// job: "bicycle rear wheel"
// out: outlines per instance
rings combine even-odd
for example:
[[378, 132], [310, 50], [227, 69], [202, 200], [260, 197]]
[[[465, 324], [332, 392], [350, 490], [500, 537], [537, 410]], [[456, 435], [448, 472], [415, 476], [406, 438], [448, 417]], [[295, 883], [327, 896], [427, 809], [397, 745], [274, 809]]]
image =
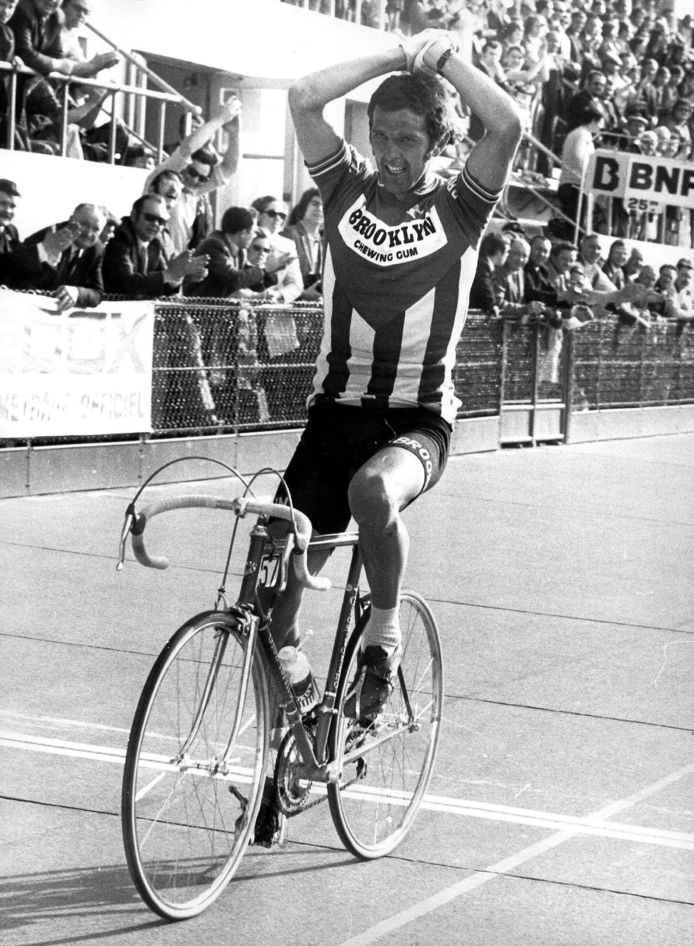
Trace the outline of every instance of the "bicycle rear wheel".
[[[174, 634], [154, 664], [139, 700], [128, 744], [122, 790], [122, 826], [128, 866], [137, 890], [150, 908], [165, 918], [176, 920], [195, 916], [213, 902], [231, 879], [249, 841], [262, 794], [267, 748], [267, 691], [264, 668], [257, 654], [254, 658], [243, 706], [238, 703], [247, 644], [231, 614], [209, 611], [191, 619]], [[234, 744], [227, 747], [239, 712], [238, 736]]]
[[443, 674], [440, 644], [436, 623], [426, 602], [416, 593], [403, 591], [400, 608], [403, 654], [397, 683], [391, 696], [374, 722], [364, 726], [344, 716], [344, 705], [356, 673], [357, 653], [366, 619], [362, 620], [350, 638], [337, 699], [338, 714], [331, 735], [331, 754], [341, 775], [338, 782], [328, 784], [328, 796], [332, 817], [341, 840], [352, 853], [363, 859], [373, 859], [389, 853], [404, 839], [421, 804], [432, 774], [438, 742], [443, 700]]

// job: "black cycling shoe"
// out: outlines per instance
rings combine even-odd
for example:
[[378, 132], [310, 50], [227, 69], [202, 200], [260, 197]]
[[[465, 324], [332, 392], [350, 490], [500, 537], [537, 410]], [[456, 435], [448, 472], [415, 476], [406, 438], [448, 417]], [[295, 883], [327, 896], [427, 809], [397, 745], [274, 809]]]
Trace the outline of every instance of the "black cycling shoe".
[[399, 645], [390, 655], [379, 645], [370, 645], [359, 652], [357, 660], [357, 674], [350, 686], [349, 694], [344, 706], [345, 717], [356, 719], [362, 722], [371, 722], [379, 713], [394, 690], [398, 669], [402, 656], [402, 650]]
[[251, 843], [253, 845], [269, 848], [285, 845], [287, 837], [287, 818], [280, 809], [275, 794], [274, 781], [271, 777], [266, 777], [261, 805], [257, 816]]

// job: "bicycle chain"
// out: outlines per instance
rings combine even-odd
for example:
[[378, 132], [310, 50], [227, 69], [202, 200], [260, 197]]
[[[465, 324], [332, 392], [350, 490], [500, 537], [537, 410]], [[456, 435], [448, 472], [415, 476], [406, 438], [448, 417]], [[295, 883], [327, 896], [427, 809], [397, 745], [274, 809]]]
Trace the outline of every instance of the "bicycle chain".
[[[310, 796], [313, 782], [309, 781], [303, 795], [306, 800], [293, 804], [288, 804], [282, 792], [282, 787], [285, 774], [288, 774], [291, 761], [291, 753], [295, 748], [294, 734], [289, 730], [285, 735], [278, 749], [274, 772], [274, 801], [281, 812], [288, 818], [292, 817], [316, 807], [327, 800], [327, 794], [308, 800]], [[364, 768], [358, 765], [356, 775], [348, 781], [341, 783], [343, 789], [348, 788], [363, 777]]]

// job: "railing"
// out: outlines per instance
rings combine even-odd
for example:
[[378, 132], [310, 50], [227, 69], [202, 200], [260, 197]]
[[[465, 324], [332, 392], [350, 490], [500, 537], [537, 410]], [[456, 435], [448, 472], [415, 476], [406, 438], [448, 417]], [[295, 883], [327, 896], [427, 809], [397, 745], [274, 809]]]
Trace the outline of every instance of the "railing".
[[[138, 99], [157, 103], [159, 108], [157, 141], [153, 147], [160, 162], [164, 154], [164, 145], [166, 106], [172, 104], [181, 106], [189, 111], [197, 113], [201, 110], [168, 86], [171, 91], [159, 91], [134, 85], [95, 78], [72, 77], [53, 72], [43, 78], [60, 87], [58, 92], [61, 103], [61, 124], [58, 139], [59, 155], [66, 155], [68, 131], [69, 91], [71, 86], [94, 88], [105, 91], [110, 102], [110, 124], [108, 159], [110, 163], [114, 163], [116, 151], [116, 135], [119, 118], [116, 106], [116, 95], [121, 94], [126, 97], [124, 115], [127, 110], [128, 103]], [[15, 151], [17, 126], [16, 120], [19, 77], [36, 78], [39, 74], [25, 67], [16, 68], [5, 62], [0, 62], [0, 73], [10, 73], [8, 96], [8, 108], [6, 138], [3, 146]], [[148, 75], [157, 78], [152, 72], [137, 61], [136, 57], [128, 54], [127, 59]], [[145, 139], [135, 130], [122, 123], [129, 135], [144, 143]], [[100, 104], [103, 109], [107, 109], [106, 100]]]
[[[193, 298], [156, 302], [152, 391], [153, 438], [303, 427], [323, 326], [321, 306], [307, 302], [286, 306], [250, 305], [244, 302]], [[562, 429], [550, 439], [565, 439], [570, 412], [619, 408], [639, 408], [694, 403], [694, 324], [660, 321], [649, 327], [627, 325], [617, 316], [596, 320], [573, 332], [552, 330], [542, 325], [523, 325], [471, 312], [458, 347], [453, 383], [461, 403], [458, 418], [463, 419], [492, 417], [559, 404], [564, 412]], [[41, 443], [74, 442], [75, 438], [63, 437]], [[523, 435], [518, 441], [542, 439]]]

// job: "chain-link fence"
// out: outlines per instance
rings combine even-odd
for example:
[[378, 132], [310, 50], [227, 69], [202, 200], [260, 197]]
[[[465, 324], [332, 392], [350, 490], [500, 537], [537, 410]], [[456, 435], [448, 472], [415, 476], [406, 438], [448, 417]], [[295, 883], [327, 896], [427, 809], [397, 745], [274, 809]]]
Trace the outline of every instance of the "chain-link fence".
[[[188, 298], [155, 302], [152, 402], [153, 438], [287, 428], [303, 426], [323, 328], [323, 314], [319, 304], [258, 305], [236, 300]], [[615, 407], [640, 407], [694, 403], [694, 324], [661, 321], [649, 327], [627, 325], [616, 316], [596, 320], [573, 332], [491, 318], [479, 312], [471, 312], [457, 348], [453, 382], [461, 403], [459, 419], [498, 415], [507, 406], [557, 400], [565, 403], [569, 411]], [[139, 430], [131, 436], [41, 438], [33, 444], [52, 444], [138, 438]]]
[[156, 435], [223, 429], [236, 431], [299, 426], [306, 421], [306, 405], [321, 337], [323, 320], [321, 308], [314, 304], [255, 306], [238, 303], [190, 300], [156, 306], [153, 370], [153, 427]]

